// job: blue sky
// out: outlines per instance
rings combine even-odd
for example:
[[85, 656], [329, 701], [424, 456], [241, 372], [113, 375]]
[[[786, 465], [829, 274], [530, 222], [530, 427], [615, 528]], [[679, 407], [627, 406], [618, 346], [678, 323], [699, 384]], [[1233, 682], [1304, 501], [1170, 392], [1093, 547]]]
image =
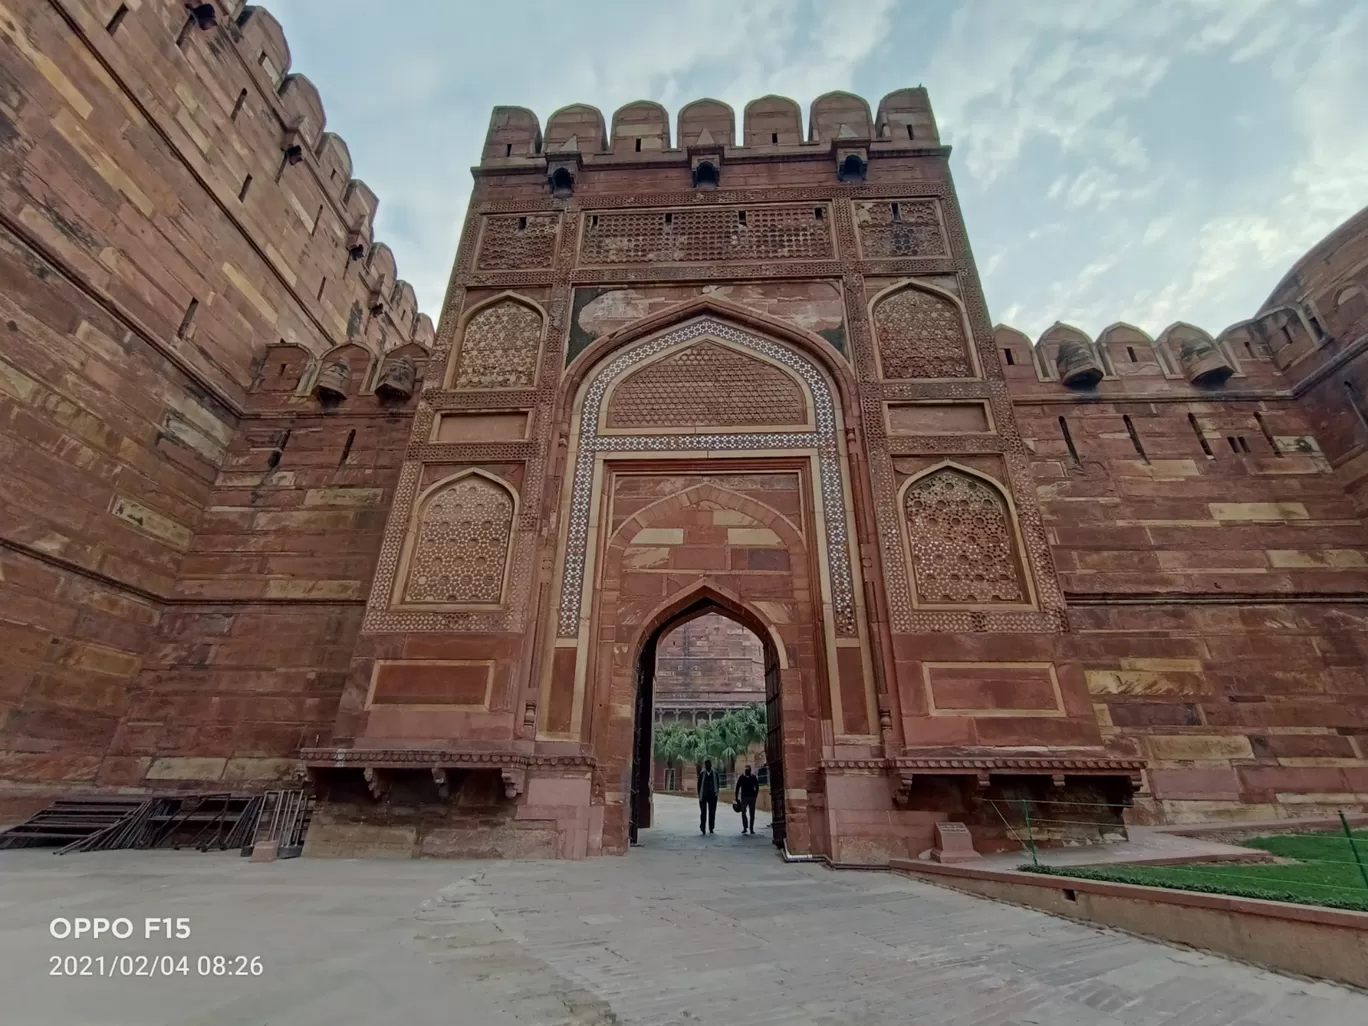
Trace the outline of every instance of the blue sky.
[[438, 315], [490, 112], [496, 103], [529, 106], [542, 120], [564, 103], [590, 102], [606, 114], [634, 98], [658, 99], [672, 113], [701, 95], [723, 99], [740, 112], [749, 99], [772, 92], [791, 96], [804, 107], [824, 91], [848, 88], [875, 103], [895, 87], [926, 85], [939, 121], [994, 321], [1013, 324], [1034, 337], [1058, 319], [1093, 333], [1120, 319], [1155, 333], [1180, 318], [1215, 331], [1252, 314], [1294, 260], [1341, 221], [1368, 203], [1368, 4], [1360, 0], [690, 0], [507, 0], [473, 3], [463, 0], [330, 0], [267, 0], [291, 43], [293, 70], [310, 76], [323, 95], [330, 128], [347, 140], [358, 175], [380, 195], [377, 236], [390, 244], [424, 311]]

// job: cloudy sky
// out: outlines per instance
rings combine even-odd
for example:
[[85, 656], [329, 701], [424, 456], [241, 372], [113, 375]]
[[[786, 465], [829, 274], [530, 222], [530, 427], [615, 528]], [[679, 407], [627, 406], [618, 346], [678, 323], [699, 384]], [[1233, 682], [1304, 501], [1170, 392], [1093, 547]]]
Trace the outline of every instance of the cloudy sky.
[[895, 87], [926, 85], [937, 114], [994, 320], [1013, 324], [1034, 337], [1058, 319], [1093, 333], [1121, 319], [1156, 333], [1178, 318], [1215, 330], [1252, 314], [1296, 257], [1368, 201], [1368, 5], [1360, 0], [629, 0], [390, 0], [331, 0], [320, 17], [320, 0], [265, 0], [286, 28], [294, 63], [323, 92], [330, 128], [347, 140], [358, 174], [381, 196], [377, 236], [390, 243], [424, 310], [439, 312], [491, 106], [526, 105], [542, 119], [569, 102], [589, 102], [606, 113], [635, 98], [658, 99], [672, 112], [701, 95], [723, 99], [740, 112], [747, 100], [771, 92], [791, 96], [804, 107], [826, 90], [848, 89], [876, 102]]

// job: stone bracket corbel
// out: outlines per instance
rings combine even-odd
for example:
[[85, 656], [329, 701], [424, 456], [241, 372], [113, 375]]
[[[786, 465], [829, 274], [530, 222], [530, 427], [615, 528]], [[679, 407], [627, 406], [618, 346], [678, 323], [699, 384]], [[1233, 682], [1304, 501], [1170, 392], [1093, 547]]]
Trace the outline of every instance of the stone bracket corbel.
[[504, 787], [505, 796], [510, 799], [516, 798], [525, 791], [526, 783], [526, 770], [522, 767], [502, 767], [500, 771]]
[[363, 768], [363, 776], [373, 798], [377, 800], [381, 800], [388, 795], [391, 783], [390, 776], [385, 770], [372, 766], [368, 766]]
[[913, 774], [895, 774], [890, 774], [889, 781], [894, 805], [899, 808], [907, 808], [910, 803], [910, 794], [914, 779]]

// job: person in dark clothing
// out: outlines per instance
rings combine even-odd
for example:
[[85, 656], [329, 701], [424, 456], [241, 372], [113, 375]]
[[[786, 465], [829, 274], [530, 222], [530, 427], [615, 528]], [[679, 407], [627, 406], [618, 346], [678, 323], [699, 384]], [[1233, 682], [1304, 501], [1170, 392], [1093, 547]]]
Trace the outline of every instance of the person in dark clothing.
[[710, 759], [705, 761], [698, 779], [698, 790], [700, 809], [700, 834], [713, 833], [718, 796], [718, 780]]
[[740, 809], [743, 823], [743, 834], [748, 833], [755, 835], [754, 826], [757, 800], [759, 788], [759, 781], [752, 771], [752, 767], [747, 765], [742, 775], [736, 781], [736, 799], [740, 805]]

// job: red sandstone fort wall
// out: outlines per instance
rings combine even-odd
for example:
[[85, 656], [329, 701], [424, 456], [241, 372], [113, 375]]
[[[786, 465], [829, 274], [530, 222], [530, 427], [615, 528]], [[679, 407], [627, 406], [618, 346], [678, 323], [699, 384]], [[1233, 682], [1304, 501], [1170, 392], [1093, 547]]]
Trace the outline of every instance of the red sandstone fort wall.
[[[0, 506], [4, 539], [0, 626], [9, 657], [0, 673], [0, 781], [132, 784], [181, 777], [254, 779], [274, 775], [311, 727], [331, 721], [407, 431], [402, 403], [382, 409], [370, 390], [393, 354], [424, 356], [432, 331], [384, 244], [370, 241], [376, 198], [353, 176], [345, 142], [326, 131], [323, 107], [309, 80], [290, 72], [289, 49], [274, 19], [258, 8], [219, 3], [215, 25], [202, 28], [179, 2], [25, 0], [8, 8], [0, 26], [6, 81], [0, 172], [0, 251], [7, 332], [0, 364], [0, 442], [8, 475]], [[325, 413], [309, 390], [333, 351], [352, 364], [347, 398]], [[175, 754], [202, 760], [189, 767], [163, 761]]]
[[[736, 115], [710, 100], [686, 106], [675, 123], [655, 104], [631, 104], [609, 119], [575, 104], [540, 125], [526, 110], [495, 110], [437, 337], [371, 230], [375, 206], [267, 13], [218, 5], [217, 25], [201, 29], [179, 4], [24, 0], [0, 24], [9, 84], [0, 139], [1, 447], [12, 476], [0, 500], [0, 639], [14, 655], [0, 671], [0, 782], [22, 786], [260, 784], [293, 773], [299, 749], [446, 751], [557, 767], [469, 785], [429, 834], [420, 816], [384, 827], [415, 851], [574, 854], [621, 845], [636, 624], [699, 583], [748, 597], [786, 647], [784, 749], [797, 845], [864, 862], [920, 850], [935, 817], [970, 815], [932, 786], [884, 779], [886, 760], [936, 753], [1102, 753], [1146, 760], [1142, 816], [1281, 815], [1301, 807], [1365, 803], [1368, 443], [1368, 220], [1354, 218], [1299, 263], [1253, 319], [1214, 335], [1181, 323], [1154, 337], [1119, 323], [1094, 340], [1062, 323], [1035, 341], [989, 321], [928, 100], [920, 89], [889, 94], [876, 111], [844, 93], [820, 98], [805, 132], [795, 103], [768, 96]], [[605, 354], [705, 313], [803, 352], [843, 412], [831, 438], [846, 489], [816, 502], [807, 464], [757, 449], [732, 464], [608, 462], [598, 489], [606, 530], [589, 552], [561, 548], [571, 509], [573, 398]], [[625, 431], [666, 432], [703, 381], [778, 403], [794, 378], [735, 353], [662, 371], [610, 413]], [[569, 555], [597, 566], [583, 623], [557, 624], [557, 586]], [[757, 423], [723, 393], [689, 430]], [[826, 522], [844, 509], [852, 568], [827, 554]], [[350, 805], [332, 837], [342, 851], [375, 823]], [[814, 600], [839, 574], [849, 574], [850, 599]], [[1224, 381], [1191, 382], [1209, 367], [1229, 367]], [[435, 776], [413, 801], [436, 801]]]

